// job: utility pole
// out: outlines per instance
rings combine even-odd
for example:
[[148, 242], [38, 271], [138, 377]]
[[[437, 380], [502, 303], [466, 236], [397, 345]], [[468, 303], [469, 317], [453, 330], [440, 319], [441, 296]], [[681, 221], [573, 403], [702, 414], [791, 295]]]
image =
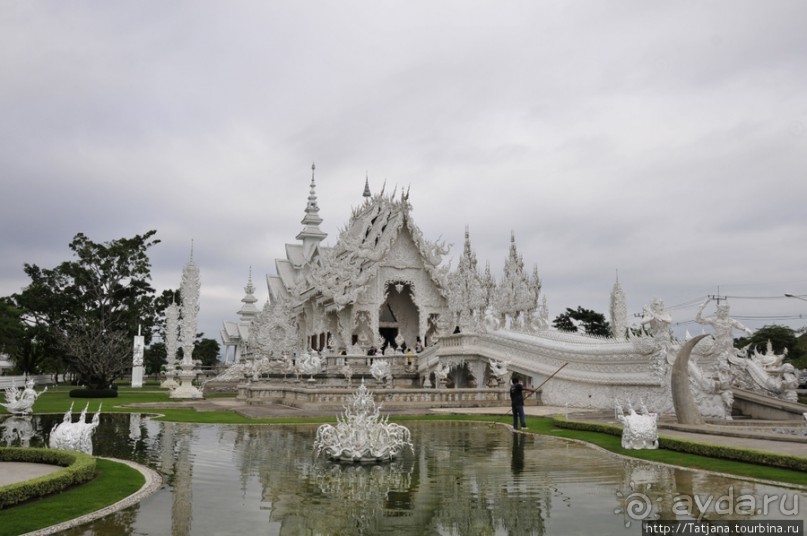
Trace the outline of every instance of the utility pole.
[[720, 293], [719, 286], [718, 284], [717, 290], [717, 294], [715, 295], [707, 295], [708, 298], [715, 301], [718, 306], [719, 306], [721, 301], [723, 300], [727, 300], [727, 296], [721, 296]]

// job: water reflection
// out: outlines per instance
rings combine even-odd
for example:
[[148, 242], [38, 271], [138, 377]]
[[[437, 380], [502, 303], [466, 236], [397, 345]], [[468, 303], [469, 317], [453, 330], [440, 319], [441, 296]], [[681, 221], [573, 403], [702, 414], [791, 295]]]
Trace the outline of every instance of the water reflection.
[[31, 440], [38, 435], [41, 435], [41, 431], [37, 430], [34, 426], [38, 425], [38, 420], [34, 421], [33, 416], [29, 414], [27, 415], [13, 415], [7, 418], [0, 426], [2, 432], [0, 435], [5, 446], [18, 446], [29, 447]]
[[[794, 503], [807, 509], [807, 497], [803, 492], [632, 460], [626, 460], [574, 443], [538, 436], [515, 434], [502, 427], [461, 423], [418, 423], [409, 425], [416, 449], [389, 466], [339, 466], [313, 456], [316, 425], [224, 426], [159, 423], [134, 415], [105, 415], [96, 433], [96, 454], [132, 459], [153, 467], [165, 476], [164, 488], [140, 504], [92, 524], [65, 532], [72, 535], [257, 533], [275, 535], [333, 535], [344, 534], [527, 535], [593, 533], [626, 535], [636, 533], [640, 518], [677, 519], [805, 519], [805, 514], [793, 509]], [[740, 496], [761, 499], [775, 495], [787, 498], [784, 510], [780, 503], [769, 505], [768, 511], [744, 510], [745, 503], [736, 504]], [[36, 415], [29, 424], [34, 433], [27, 441], [33, 446], [44, 443], [53, 424]], [[20, 442], [25, 423], [3, 421], [3, 441]], [[730, 496], [735, 502], [732, 509], [725, 507]]]

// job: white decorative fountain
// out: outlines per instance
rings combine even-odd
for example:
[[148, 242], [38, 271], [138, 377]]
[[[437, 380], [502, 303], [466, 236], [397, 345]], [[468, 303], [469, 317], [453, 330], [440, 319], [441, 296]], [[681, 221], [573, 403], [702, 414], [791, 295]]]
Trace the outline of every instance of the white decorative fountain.
[[62, 450], [69, 450], [83, 452], [92, 456], [92, 436], [100, 421], [101, 404], [89, 423], [85, 419], [89, 404], [87, 403], [77, 422], [72, 422], [72, 404], [65, 414], [62, 422], [54, 426], [50, 434], [49, 441], [50, 448]]
[[658, 415], [648, 411], [644, 403], [640, 401], [640, 413], [636, 413], [628, 399], [628, 411], [625, 415], [621, 406], [618, 401], [615, 401], [615, 414], [617, 418], [623, 425], [623, 429], [621, 443], [622, 448], [627, 449], [657, 449], [659, 445], [658, 438]]
[[372, 393], [362, 383], [354, 394], [351, 403], [345, 407], [344, 414], [337, 418], [337, 425], [323, 424], [318, 428], [314, 444], [314, 448], [317, 455], [323, 452], [332, 460], [344, 463], [375, 463], [391, 461], [395, 458], [407, 447], [413, 452], [410, 431], [406, 427], [393, 423], [389, 423], [387, 417], [380, 417], [380, 407], [376, 406]]

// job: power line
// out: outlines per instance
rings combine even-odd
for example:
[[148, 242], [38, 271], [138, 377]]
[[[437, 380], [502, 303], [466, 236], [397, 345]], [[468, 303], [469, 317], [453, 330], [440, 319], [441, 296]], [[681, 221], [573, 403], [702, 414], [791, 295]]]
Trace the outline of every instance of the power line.
[[757, 319], [782, 320], [791, 319], [800, 319], [804, 318], [804, 315], [800, 314], [799, 315], [779, 316], [774, 315], [770, 316], [755, 316], [751, 315], [747, 316], [739, 315], [732, 315], [733, 318], [742, 319], [746, 319], [750, 320]]
[[760, 300], [775, 299], [783, 299], [787, 297], [784, 295], [776, 295], [774, 296], [725, 296], [725, 298], [738, 299]]

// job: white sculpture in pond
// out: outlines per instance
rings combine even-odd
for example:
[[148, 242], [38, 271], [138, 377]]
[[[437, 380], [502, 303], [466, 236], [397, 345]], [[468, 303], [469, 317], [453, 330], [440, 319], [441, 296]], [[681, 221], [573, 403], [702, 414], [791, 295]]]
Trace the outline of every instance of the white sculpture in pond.
[[33, 424], [31, 415], [25, 415], [19, 416], [15, 415], [8, 418], [0, 424], [0, 429], [2, 429], [2, 441], [8, 447], [15, 446], [15, 443], [22, 447], [28, 447], [32, 438], [36, 435]]
[[375, 359], [370, 367], [370, 372], [377, 382], [391, 386], [392, 384], [392, 379], [391, 366], [389, 360], [385, 359]]
[[352, 463], [356, 462], [371, 463], [390, 461], [396, 457], [407, 447], [414, 453], [410, 432], [406, 427], [388, 422], [388, 418], [379, 416], [380, 407], [376, 406], [371, 392], [362, 383], [354, 395], [350, 405], [345, 407], [343, 415], [337, 418], [337, 425], [323, 424], [317, 430], [314, 446], [317, 455], [323, 452], [334, 461]]
[[86, 413], [88, 409], [89, 401], [81, 413], [78, 421], [72, 423], [72, 404], [65, 414], [62, 422], [55, 425], [50, 434], [49, 443], [50, 448], [62, 450], [69, 450], [83, 452], [91, 455], [93, 450], [92, 443], [92, 436], [100, 421], [101, 404], [92, 418], [91, 422], [85, 422]]
[[658, 443], [657, 420], [659, 416], [655, 413], [647, 413], [642, 402], [642, 409], [646, 413], [638, 414], [631, 406], [627, 415], [623, 415], [621, 407], [617, 400], [616, 405], [616, 411], [618, 420], [623, 424], [623, 428], [621, 444], [624, 449], [658, 449]]
[[33, 405], [37, 398], [47, 391], [47, 386], [38, 394], [34, 389], [35, 382], [29, 377], [25, 384], [25, 389], [21, 391], [17, 388], [15, 383], [12, 380], [12, 386], [5, 389], [6, 403], [0, 403], [8, 411], [13, 414], [31, 414]]

